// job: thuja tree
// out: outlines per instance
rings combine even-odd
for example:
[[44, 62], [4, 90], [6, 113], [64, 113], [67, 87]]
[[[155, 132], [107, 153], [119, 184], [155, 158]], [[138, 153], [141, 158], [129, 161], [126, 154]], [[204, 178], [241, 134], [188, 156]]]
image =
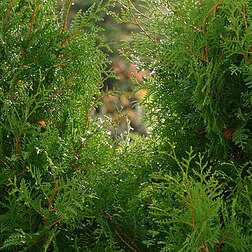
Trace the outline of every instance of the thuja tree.
[[[137, 6], [130, 1], [118, 1], [122, 8], [121, 14], [113, 14], [119, 23], [130, 23], [138, 27], [139, 32], [132, 35], [132, 40], [123, 44], [122, 54], [130, 61], [137, 65], [139, 70], [145, 69], [149, 70], [149, 74], [138, 88], [148, 88], [148, 94], [145, 101], [148, 119], [150, 119], [151, 135], [154, 141], [152, 151], [151, 166], [160, 171], [150, 175], [150, 180], [141, 184], [143, 187], [139, 197], [149, 205], [149, 223], [146, 222], [147, 235], [142, 242], [150, 251], [197, 251], [251, 251], [251, 153], [252, 149], [251, 140], [252, 121], [251, 104], [251, 1], [246, 0], [237, 2], [229, 1], [192, 0], [182, 1], [147, 0], [139, 1]], [[194, 154], [193, 150], [204, 154]]]
[[[110, 137], [103, 128], [103, 122], [98, 123], [91, 119], [91, 115], [100, 97], [100, 89], [104, 80], [108, 77], [106, 56], [104, 52], [108, 49], [99, 33], [100, 29], [95, 23], [101, 19], [100, 14], [106, 12], [107, 4], [101, 3], [92, 7], [83, 14], [79, 12], [69, 26], [68, 21], [68, 15], [73, 1], [68, 1], [59, 12], [56, 1], [8, 1], [1, 1], [0, 6], [1, 19], [0, 28], [0, 173], [0, 246], [2, 250], [21, 251], [45, 251], [49, 249], [55, 251], [72, 251], [92, 242], [87, 240], [87, 226], [92, 224], [84, 219], [91, 217], [92, 194], [84, 177], [86, 170], [106, 162], [106, 158], [113, 155]], [[78, 234], [70, 239], [67, 234], [72, 234], [79, 228]]]
[[203, 1], [141, 1], [141, 7], [136, 10], [130, 1], [123, 3], [126, 9], [118, 19], [133, 23], [139, 27], [140, 33], [134, 35], [130, 51], [125, 50], [127, 57], [141, 68], [146, 68], [150, 70], [150, 83], [148, 87], [150, 98], [148, 104], [150, 112], [158, 121], [162, 121], [162, 127], [155, 127], [163, 142], [164, 138], [177, 142], [181, 149], [191, 144], [203, 151], [208, 150], [210, 158], [232, 159], [236, 161], [242, 161], [249, 160], [252, 151], [251, 142], [251, 47], [251, 1], [241, 1], [234, 3], [230, 1]]

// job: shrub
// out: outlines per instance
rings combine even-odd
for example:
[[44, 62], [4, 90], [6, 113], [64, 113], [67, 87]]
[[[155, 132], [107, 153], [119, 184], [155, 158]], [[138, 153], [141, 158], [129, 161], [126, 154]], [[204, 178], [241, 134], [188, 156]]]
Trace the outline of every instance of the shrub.
[[[142, 242], [148, 251], [251, 251], [251, 196], [249, 192], [251, 181], [251, 89], [250, 78], [251, 59], [250, 54], [251, 46], [251, 1], [246, 0], [235, 3], [231, 1], [190, 0], [186, 1], [141, 0], [137, 5], [130, 1], [118, 1], [121, 5], [121, 13], [113, 13], [118, 23], [129, 23], [136, 26], [140, 32], [132, 33], [131, 40], [123, 43], [122, 54], [131, 62], [137, 65], [139, 71], [143, 69], [150, 71], [144, 82], [138, 85], [138, 89], [147, 88], [148, 92], [144, 102], [147, 110], [147, 117], [150, 121], [152, 144], [152, 157], [149, 164], [155, 171], [145, 183], [138, 197], [149, 206], [146, 236]], [[191, 149], [198, 153], [202, 153], [197, 160]], [[189, 156], [185, 157], [186, 150]]]
[[250, 57], [251, 31], [251, 2], [247, 0], [237, 2], [229, 1], [167, 1], [161, 0], [157, 1], [140, 1], [138, 9], [130, 2], [119, 1], [123, 6], [121, 14], [116, 17], [118, 22], [130, 22], [139, 28], [139, 33], [132, 34], [132, 40], [129, 47], [125, 42], [123, 53], [128, 59], [137, 65], [139, 69], [149, 69], [150, 77], [145, 83], [149, 93], [147, 100], [149, 115], [152, 119], [154, 130], [164, 146], [166, 142], [176, 142], [177, 148], [184, 152], [190, 145], [202, 152], [207, 151], [210, 159], [242, 161], [250, 160], [251, 152], [251, 61]]
[[[1, 60], [0, 73], [0, 108], [1, 112], [0, 141], [0, 165], [1, 169], [0, 190], [1, 205], [0, 212], [0, 245], [2, 250], [21, 251], [27, 250], [32, 251], [59, 251], [76, 249], [85, 245], [78, 241], [87, 237], [87, 227], [82, 222], [93, 217], [91, 209], [93, 195], [88, 184], [84, 179], [86, 170], [93, 169], [106, 160], [112, 151], [111, 140], [103, 124], [90, 118], [101, 97], [100, 90], [104, 80], [111, 74], [107, 69], [107, 60], [104, 51], [107, 46], [100, 35], [100, 28], [94, 23], [101, 19], [99, 14], [107, 11], [107, 5], [100, 4], [94, 5], [83, 14], [79, 12], [69, 27], [67, 20], [72, 1], [68, 1], [59, 12], [56, 1], [1, 1], [0, 8], [1, 17], [0, 36], [0, 56]], [[67, 234], [78, 228], [83, 231], [79, 236], [67, 241]]]

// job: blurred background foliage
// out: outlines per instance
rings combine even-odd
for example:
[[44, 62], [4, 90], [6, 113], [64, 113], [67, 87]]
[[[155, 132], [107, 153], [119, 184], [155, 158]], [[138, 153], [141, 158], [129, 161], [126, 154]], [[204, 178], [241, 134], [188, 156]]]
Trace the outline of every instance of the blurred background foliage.
[[[112, 16], [108, 13], [109, 15], [104, 14], [102, 22], [97, 22], [98, 25], [104, 29], [103, 31], [104, 41], [108, 43], [111, 50], [106, 51], [111, 62], [111, 67], [116, 73], [116, 78], [110, 78], [105, 81], [103, 88], [104, 93], [103, 102], [96, 111], [96, 116], [102, 117], [107, 116], [113, 120], [118, 124], [117, 133], [111, 128], [110, 129], [113, 135], [122, 133], [127, 130], [127, 119], [129, 119], [132, 132], [142, 135], [147, 135], [146, 123], [143, 122], [144, 112], [144, 106], [138, 104], [142, 100], [146, 93], [146, 89], [141, 89], [134, 93], [134, 83], [141, 83], [144, 76], [149, 73], [143, 69], [136, 69], [135, 65], [126, 61], [124, 57], [120, 56], [120, 50], [122, 41], [131, 41], [131, 31], [136, 32], [138, 28], [130, 23], [126, 24], [118, 24]], [[109, 2], [106, 0], [102, 1], [96, 0], [90, 0], [86, 1], [80, 0], [75, 0], [70, 11], [69, 19], [69, 26], [72, 20], [80, 10], [83, 13], [94, 5]], [[59, 8], [62, 8], [67, 2], [67, 0], [58, 0]], [[115, 11], [119, 11], [120, 7], [119, 5], [115, 5], [113, 9]], [[133, 3], [137, 4], [140, 1], [134, 0]]]

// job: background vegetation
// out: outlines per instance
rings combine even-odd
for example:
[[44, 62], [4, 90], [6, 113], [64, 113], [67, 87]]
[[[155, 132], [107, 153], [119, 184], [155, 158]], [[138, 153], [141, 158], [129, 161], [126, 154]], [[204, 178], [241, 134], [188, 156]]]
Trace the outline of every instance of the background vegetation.
[[[71, 0], [64, 2], [60, 9], [56, 1], [27, 1], [5, 1], [0, 3], [1, 22], [0, 31], [0, 117], [0, 250], [5, 251], [198, 251], [248, 251], [252, 250], [251, 229], [252, 203], [251, 164], [251, 107], [252, 103], [251, 82], [251, 1], [243, 0], [236, 3], [230, 0], [222, 1], [201, 0], [171, 1], [158, 0], [126, 1], [98, 1], [93, 5], [87, 1], [81, 10], [70, 18]], [[134, 27], [131, 39], [121, 44], [121, 54], [126, 62], [136, 65], [138, 71], [144, 70], [148, 72], [141, 83], [135, 78], [136, 90], [147, 89], [147, 94], [142, 102], [146, 107], [150, 133], [146, 138], [131, 134], [130, 121], [125, 119], [126, 129], [118, 133], [118, 124], [122, 118], [96, 118], [92, 116], [104, 97], [104, 85], [114, 74], [110, 69], [109, 53], [110, 49], [101, 24], [108, 15], [120, 24], [129, 24]], [[110, 128], [115, 132], [112, 139]]]

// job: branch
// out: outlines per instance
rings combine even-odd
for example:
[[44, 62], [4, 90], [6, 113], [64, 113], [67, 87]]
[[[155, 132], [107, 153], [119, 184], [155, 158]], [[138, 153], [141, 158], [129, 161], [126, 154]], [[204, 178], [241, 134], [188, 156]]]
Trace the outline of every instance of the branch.
[[59, 208], [60, 207], [54, 208], [53, 205], [53, 201], [56, 196], [58, 192], [57, 183], [56, 178], [54, 178], [54, 191], [52, 196], [51, 197], [47, 197], [47, 199], [49, 207], [49, 211], [52, 212], [53, 212]]
[[51, 227], [58, 223], [63, 219], [64, 219], [64, 216], [63, 216], [50, 225], [48, 226]]
[[30, 29], [29, 38], [33, 30], [33, 27], [35, 20], [36, 13], [38, 9], [39, 5], [40, 4], [37, 4], [34, 9], [32, 18], [30, 22]]
[[[94, 109], [97, 102], [97, 98], [95, 98], [93, 103], [90, 109], [86, 118], [86, 119], [84, 127], [84, 133], [85, 135], [86, 131], [91, 115]], [[74, 155], [74, 159], [72, 161], [72, 165], [74, 165], [75, 161], [77, 158], [80, 152], [84, 146], [84, 144], [82, 141], [78, 148], [75, 152]]]
[[252, 64], [252, 63], [249, 58], [245, 53], [243, 49], [242, 54], [246, 60], [249, 64]]
[[21, 171], [20, 173], [16, 174], [16, 177], [18, 177], [26, 173], [27, 172], [29, 171], [25, 169], [26, 170]]
[[156, 38], [152, 38], [140, 23], [136, 17], [135, 16], [132, 10], [131, 11], [131, 6], [133, 6], [135, 8], [132, 2], [130, 1], [132, 0], [128, 0], [129, 10], [132, 17], [135, 23], [134, 24], [144, 33], [146, 37], [152, 41], [157, 48], [158, 48], [158, 44], [157, 43]]
[[[203, 20], [203, 24], [201, 29], [193, 25], [189, 25], [192, 29], [199, 31], [200, 33], [204, 33], [205, 29], [206, 21], [208, 16], [211, 12], [216, 10], [221, 3], [221, 0], [219, 0], [218, 3], [213, 6], [207, 13], [208, 14], [204, 16]], [[177, 12], [174, 13], [179, 17], [182, 18], [186, 25], [187, 24], [188, 26], [188, 24], [185, 18], [182, 16]], [[200, 0], [201, 5], [203, 12], [204, 10], [204, 5], [203, 0]]]
[[115, 232], [122, 242], [128, 246], [132, 251], [137, 252], [137, 250], [136, 250], [126, 241], [122, 238], [118, 232], [119, 231], [115, 231]]
[[[141, 252], [140, 248], [138, 248], [137, 244], [133, 241], [121, 227], [117, 224], [115, 220], [111, 219], [113, 218], [106, 214], [100, 214], [103, 218], [107, 219], [113, 226], [117, 228], [118, 231], [116, 231], [115, 231], [119, 238], [132, 250], [136, 252]], [[119, 230], [122, 233], [127, 240], [134, 246], [134, 248], [120, 236], [118, 232]]]
[[199, 251], [203, 249], [204, 251], [205, 252], [210, 252], [208, 248], [209, 247], [207, 247], [203, 244], [198, 248], [195, 249], [198, 251]]
[[242, 14], [243, 16], [245, 27], [247, 29], [248, 29], [248, 25], [246, 15], [246, 10], [244, 6]]
[[20, 140], [21, 140], [22, 131], [21, 129], [16, 140], [15, 145], [15, 153], [17, 157], [19, 155], [18, 148]]
[[189, 40], [187, 36], [186, 39], [186, 40], [193, 55], [197, 58], [203, 62], [207, 62], [207, 59], [204, 58], [200, 56], [195, 52], [193, 50], [192, 45]]
[[216, 248], [218, 252], [221, 252], [221, 247], [224, 243], [226, 239], [228, 236], [228, 230], [227, 230], [221, 242], [217, 244], [216, 242], [214, 245]]
[[[27, 23], [30, 24], [30, 28], [29, 29], [30, 31], [28, 35], [28, 40], [26, 48], [29, 46], [30, 42], [30, 38], [33, 31], [33, 26], [35, 22], [35, 18], [39, 5], [40, 4], [37, 4], [34, 9], [33, 12], [33, 14], [30, 22]], [[22, 60], [24, 58], [25, 54], [25, 49], [22, 49], [22, 46], [20, 42], [21, 54], [20, 60]]]
[[39, 211], [40, 210], [35, 209], [36, 212], [43, 218], [46, 223], [48, 222], [48, 218]]
[[8, 17], [12, 8], [12, 0], [10, 0], [9, 5], [9, 7], [6, 14], [4, 22], [4, 27], [5, 27], [7, 23]]
[[69, 14], [70, 9], [72, 4], [72, 0], [68, 0], [68, 2], [67, 11], [65, 16], [63, 25], [62, 30], [62, 34], [65, 30], [67, 25], [67, 22]]
[[219, 0], [218, 3], [217, 3], [208, 11], [207, 16], [213, 11], [215, 11], [221, 3], [222, 0]]
[[[189, 210], [191, 209], [191, 207], [185, 196], [182, 196], [182, 198], [186, 205]], [[191, 224], [193, 228], [195, 226], [195, 222], [194, 211], [192, 211], [192, 224]]]
[[203, 0], [200, 0], [201, 7], [203, 12], [204, 12], [204, 5]]

